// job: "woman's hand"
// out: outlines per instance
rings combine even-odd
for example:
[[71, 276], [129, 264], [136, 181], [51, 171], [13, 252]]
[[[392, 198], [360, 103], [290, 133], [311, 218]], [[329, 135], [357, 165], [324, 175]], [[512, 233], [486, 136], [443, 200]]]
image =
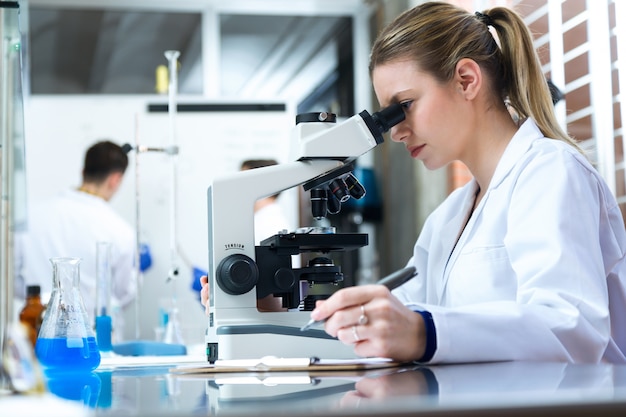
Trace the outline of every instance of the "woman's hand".
[[311, 318], [317, 320], [327, 319], [325, 326], [325, 331], [345, 344], [353, 344], [356, 355], [364, 357], [385, 357], [400, 361], [411, 361], [422, 357], [425, 351], [426, 334], [425, 325], [421, 315], [407, 308], [383, 285], [366, 285], [344, 288], [338, 291], [326, 300], [318, 301], [315, 309], [311, 314]]
[[387, 401], [391, 398], [395, 397], [420, 396], [435, 395], [432, 391], [431, 385], [437, 386], [437, 382], [431, 371], [426, 369], [416, 369], [406, 370], [400, 367], [400, 370], [389, 370], [389, 373], [383, 373], [379, 377], [378, 375], [381, 371], [364, 376], [355, 383], [355, 390], [347, 392], [342, 398], [340, 402], [341, 406], [347, 408], [358, 408], [359, 406], [368, 407], [370, 403], [361, 401], [365, 400]]
[[200, 278], [201, 288], [200, 294], [201, 300], [201, 304], [206, 307], [205, 308], [205, 312], [208, 317], [209, 313], [209, 305], [208, 303], [209, 293], [208, 276], [205, 275]]

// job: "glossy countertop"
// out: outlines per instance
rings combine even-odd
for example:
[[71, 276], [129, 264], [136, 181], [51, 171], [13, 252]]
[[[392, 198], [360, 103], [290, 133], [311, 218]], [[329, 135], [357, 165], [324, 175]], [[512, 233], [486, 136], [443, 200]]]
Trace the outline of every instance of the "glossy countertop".
[[597, 364], [593, 365], [575, 365], [560, 363], [511, 362], [454, 365], [410, 366], [363, 371], [339, 371], [314, 374], [303, 372], [180, 375], [170, 372], [173, 367], [203, 362], [199, 357], [161, 357], [155, 359], [106, 361], [94, 372], [77, 380], [55, 381], [47, 380], [48, 392], [42, 395], [2, 396], [0, 400], [0, 415], [44, 415], [171, 416], [283, 416], [385, 415], [390, 416], [429, 415], [451, 416], [488, 415], [579, 415], [626, 416], [626, 365]]

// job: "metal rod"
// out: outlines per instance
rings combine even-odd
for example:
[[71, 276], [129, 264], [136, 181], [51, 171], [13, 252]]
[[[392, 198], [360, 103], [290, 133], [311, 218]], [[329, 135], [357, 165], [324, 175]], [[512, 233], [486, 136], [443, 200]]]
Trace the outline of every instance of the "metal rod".
[[[143, 276], [140, 265], [141, 236], [140, 197], [139, 155], [137, 152], [134, 157], [135, 179], [135, 224], [136, 230], [135, 271], [135, 281], [136, 291], [134, 307], [134, 313], [135, 317], [134, 324], [135, 327], [134, 334], [135, 339], [140, 339], [141, 333], [140, 319]], [[136, 113], [135, 118], [134, 149], [139, 149], [139, 117]]]
[[170, 237], [170, 255], [171, 263], [168, 275], [167, 282], [173, 281], [173, 289], [171, 295], [172, 304], [169, 318], [165, 336], [168, 343], [183, 343], [180, 337], [174, 338], [174, 335], [178, 335], [179, 329], [174, 327], [178, 325], [177, 286], [176, 278], [178, 277], [180, 271], [177, 232], [177, 202], [178, 198], [177, 187], [178, 182], [177, 175], [178, 147], [177, 143], [176, 126], [177, 105], [176, 101], [178, 86], [178, 58], [181, 52], [174, 50], [167, 50], [164, 54], [168, 60], [169, 66], [168, 105], [169, 127], [169, 147], [164, 149], [174, 149], [176, 152], [167, 152], [170, 157], [170, 165], [171, 169], [170, 182], [170, 221], [169, 225]]
[[[14, 232], [21, 227], [25, 227], [26, 219], [26, 204], [25, 193], [20, 194], [17, 192], [25, 190], [24, 122], [23, 101], [21, 79], [21, 35], [19, 29], [19, 4], [15, 2], [0, 1], [0, 151], [1, 155], [0, 180], [1, 207], [0, 238], [0, 364], [5, 351], [9, 327], [14, 319], [14, 289], [15, 281], [14, 258]], [[12, 382], [3, 377], [3, 373], [0, 365], [0, 389], [9, 389]]]
[[[177, 155], [172, 153], [171, 164], [170, 191], [170, 222], [169, 226], [170, 236], [170, 249], [171, 265], [168, 276], [168, 282], [176, 278], [179, 272], [178, 262], [179, 262], [177, 243]], [[168, 107], [169, 123], [169, 134], [170, 146], [177, 150], [176, 127], [176, 123], [177, 105], [176, 100], [178, 84], [177, 76], [179, 51], [173, 50], [164, 51], [164, 56], [168, 59], [169, 65]]]

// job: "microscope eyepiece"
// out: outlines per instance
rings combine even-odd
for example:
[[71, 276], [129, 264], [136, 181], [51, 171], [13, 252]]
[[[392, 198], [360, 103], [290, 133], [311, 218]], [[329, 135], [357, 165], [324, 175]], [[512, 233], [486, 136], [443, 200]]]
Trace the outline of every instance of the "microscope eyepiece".
[[378, 144], [382, 143], [384, 139], [383, 139], [382, 135], [388, 131], [394, 126], [401, 122], [405, 119], [405, 114], [402, 105], [398, 102], [370, 115], [367, 111], [364, 111], [359, 114], [363, 119]]
[[386, 132], [396, 125], [401, 122], [405, 119], [405, 114], [402, 106], [400, 103], [396, 103], [372, 114], [372, 117], [377, 123], [380, 127], [382, 133]]

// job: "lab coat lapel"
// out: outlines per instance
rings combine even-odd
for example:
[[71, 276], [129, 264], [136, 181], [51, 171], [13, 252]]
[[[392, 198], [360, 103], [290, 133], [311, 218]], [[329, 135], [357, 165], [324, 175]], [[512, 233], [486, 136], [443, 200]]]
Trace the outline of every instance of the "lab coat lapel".
[[[460, 236], [458, 236], [467, 220], [467, 216], [474, 202], [477, 185], [473, 178], [470, 184], [464, 187], [463, 194], [459, 199], [461, 204], [458, 210], [451, 215], [450, 219], [446, 224], [442, 226], [440, 242], [441, 246], [441, 252], [446, 258], [443, 263], [443, 272], [442, 279], [436, 287], [437, 304], [441, 303], [446, 284], [449, 276], [449, 265], [453, 264], [457, 256], [458, 251], [455, 248], [455, 241], [457, 249], [462, 244], [462, 240], [466, 234], [465, 232]], [[468, 223], [466, 229], [471, 225]]]
[[533, 141], [544, 137], [540, 130], [532, 119], [527, 119], [520, 127], [505, 150], [497, 166], [491, 181], [489, 185], [488, 190], [498, 187], [501, 182], [505, 179], [520, 159], [529, 149]]

